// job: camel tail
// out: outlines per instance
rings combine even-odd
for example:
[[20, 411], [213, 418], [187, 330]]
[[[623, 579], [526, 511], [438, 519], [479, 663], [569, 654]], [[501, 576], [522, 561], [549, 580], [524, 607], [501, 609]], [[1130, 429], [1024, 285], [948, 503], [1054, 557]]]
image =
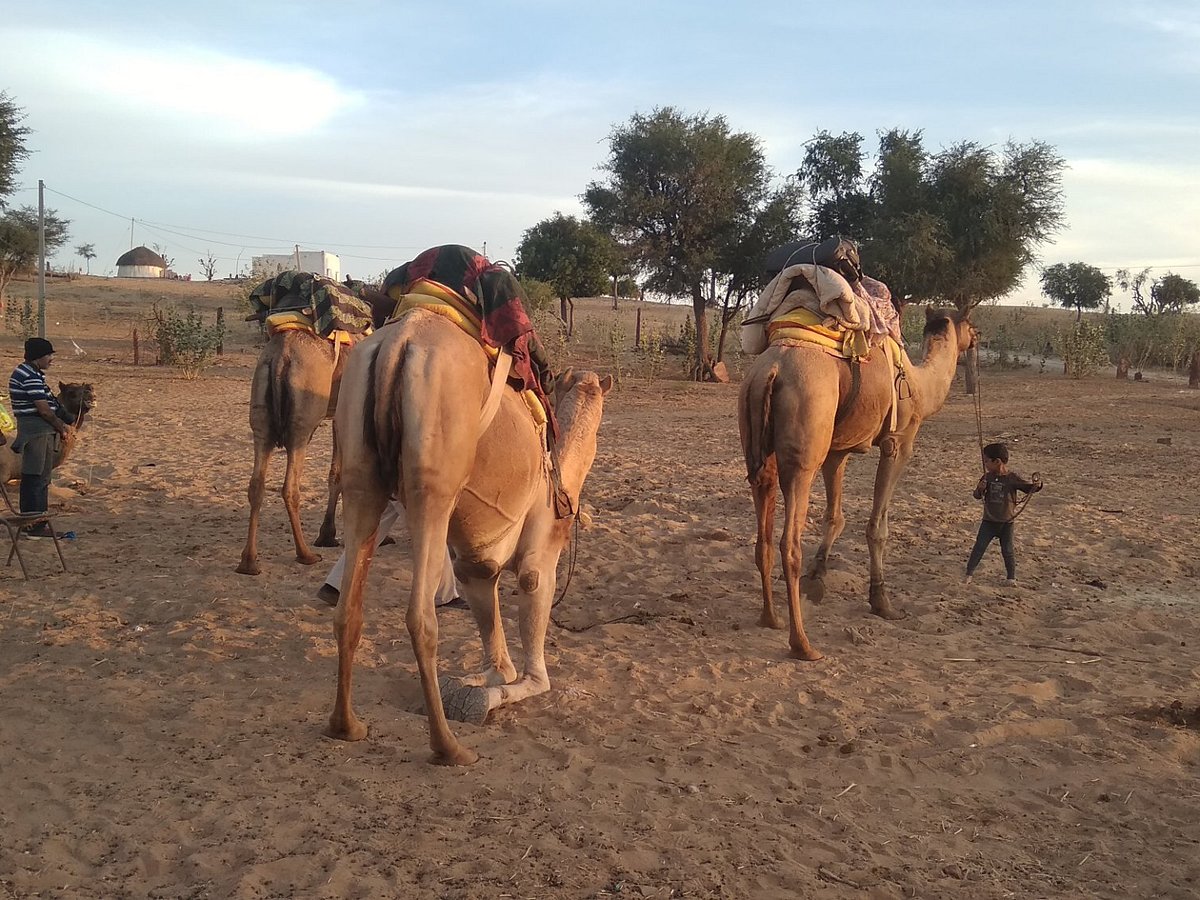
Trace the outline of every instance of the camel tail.
[[400, 457], [402, 445], [402, 418], [400, 380], [403, 350], [388, 356], [377, 346], [374, 350], [369, 365], [366, 399], [363, 420], [365, 446], [376, 461], [379, 477], [391, 496], [398, 496], [400, 487]]
[[760, 471], [775, 451], [772, 416], [772, 400], [774, 383], [778, 375], [778, 365], [773, 365], [767, 372], [752, 378], [745, 390], [744, 402], [740, 404], [740, 425], [748, 480], [752, 482], [756, 480]]
[[288, 374], [290, 366], [290, 356], [285, 353], [279, 355], [274, 361], [266, 382], [265, 397], [265, 404], [268, 411], [268, 442], [275, 448], [285, 448], [286, 436], [294, 405]]

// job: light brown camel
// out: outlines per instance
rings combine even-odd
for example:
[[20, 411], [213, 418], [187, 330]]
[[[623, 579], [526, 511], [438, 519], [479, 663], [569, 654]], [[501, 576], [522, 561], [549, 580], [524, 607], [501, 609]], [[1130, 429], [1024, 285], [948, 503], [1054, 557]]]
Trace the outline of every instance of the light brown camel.
[[[59, 382], [58, 400], [76, 419], [73, 425], [68, 427], [67, 434], [58, 444], [53, 467], [58, 468], [69, 458], [77, 443], [79, 432], [83, 425], [87, 416], [96, 405], [93, 385], [89, 383], [65, 383]], [[8, 443], [0, 447], [0, 481], [6, 483], [21, 479], [21, 457], [12, 449], [13, 437], [10, 435]]]
[[[351, 705], [352, 666], [363, 625], [363, 591], [375, 545], [374, 534], [388, 498], [399, 495], [406, 507], [414, 563], [406, 622], [418, 664], [430, 729], [434, 763], [465, 765], [478, 757], [459, 743], [449, 728], [437, 671], [437, 624], [434, 601], [447, 543], [456, 552], [455, 572], [477, 621], [488, 664], [483, 673], [444, 682], [446, 705], [462, 719], [482, 722], [490, 710], [550, 690], [544, 655], [544, 642], [556, 580], [556, 564], [569, 536], [571, 519], [556, 519], [545, 447], [525, 403], [515, 391], [505, 389], [495, 418], [481, 435], [480, 414], [490, 389], [485, 355], [478, 343], [441, 315], [419, 309], [379, 331], [360, 346], [348, 364], [337, 415], [343, 476], [343, 507], [347, 564], [334, 619], [339, 655], [336, 701], [325, 733], [338, 739], [359, 740], [368, 734]], [[556, 410], [562, 433], [557, 451], [562, 485], [577, 510], [579, 494], [594, 459], [604, 397], [613, 379], [567, 372], [559, 380]], [[519, 679], [509, 655], [500, 616], [498, 582], [504, 568], [517, 574], [524, 669]]]
[[[254, 463], [248, 490], [250, 513], [247, 539], [236, 572], [249, 575], [259, 575], [257, 533], [270, 457], [276, 448], [283, 448], [288, 456], [281, 494], [290, 520], [297, 561], [308, 566], [322, 559], [305, 543], [300, 516], [300, 486], [308, 446], [321, 420], [332, 417], [337, 403], [340, 382], [350, 348], [305, 330], [286, 330], [272, 335], [261, 353], [254, 372], [251, 389], [250, 421], [254, 442]], [[334, 452], [328, 477], [328, 499], [324, 518], [315, 545], [336, 546], [335, 515], [340, 483], [336, 426], [333, 435]], [[359, 336], [351, 336], [354, 342], [362, 341]]]
[[[789, 642], [793, 655], [811, 661], [822, 657], [805, 635], [801, 612], [802, 535], [806, 519], [812, 482], [818, 468], [823, 473], [826, 490], [825, 531], [804, 585], [814, 602], [822, 598], [828, 553], [845, 526], [842, 505], [843, 476], [849, 454], [880, 446], [881, 453], [875, 480], [873, 507], [867, 530], [870, 559], [870, 606], [873, 613], [889, 620], [903, 617], [886, 596], [884, 571], [889, 506], [895, 487], [913, 452], [914, 441], [923, 422], [942, 408], [952, 383], [959, 354], [974, 345], [978, 335], [966, 317], [952, 311], [927, 309], [923, 363], [917, 367], [905, 360], [906, 377], [900, 383], [895, 431], [890, 430], [894, 375], [891, 361], [878, 347], [861, 367], [861, 384], [857, 399], [848, 399], [852, 379], [848, 363], [813, 346], [773, 344], [755, 359], [743, 382], [739, 398], [739, 428], [757, 516], [756, 562], [761, 577], [763, 604], [760, 625], [779, 629], [772, 599], [773, 532], [777, 485], [783, 489], [785, 516], [780, 546], [790, 614]], [[839, 406], [850, 405], [836, 425]]]

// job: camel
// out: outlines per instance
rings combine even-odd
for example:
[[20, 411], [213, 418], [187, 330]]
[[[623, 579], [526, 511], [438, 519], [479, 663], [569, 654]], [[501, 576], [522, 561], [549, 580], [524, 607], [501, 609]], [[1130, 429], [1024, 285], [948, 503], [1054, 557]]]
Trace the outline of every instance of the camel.
[[[297, 562], [309, 566], [321, 560], [306, 544], [299, 515], [300, 485], [308, 446], [320, 422], [333, 416], [347, 354], [366, 335], [348, 334], [349, 344], [339, 345], [306, 329], [273, 332], [260, 356], [252, 379], [250, 417], [255, 449], [254, 463], [248, 490], [250, 515], [247, 538], [236, 573], [259, 575], [257, 532], [270, 456], [276, 448], [283, 448], [288, 456], [281, 493], [292, 530]], [[336, 547], [336, 508], [340, 492], [336, 426], [333, 432], [333, 453], [329, 472], [327, 507], [315, 544], [320, 547]], [[395, 307], [395, 301], [371, 286], [360, 286], [356, 293], [370, 305], [373, 327], [380, 328]], [[264, 320], [262, 311], [249, 315], [246, 320]]]
[[[59, 442], [53, 467], [58, 469], [70, 457], [77, 443], [79, 432], [83, 425], [87, 415], [96, 405], [93, 385], [89, 383], [60, 383], [57, 398], [60, 404], [76, 417], [74, 424], [68, 428], [67, 435]], [[20, 454], [12, 450], [12, 439], [10, 435], [9, 442], [0, 448], [0, 482], [6, 483], [19, 480], [21, 476], [21, 465]]]
[[[447, 706], [459, 719], [482, 723], [491, 710], [550, 690], [544, 655], [544, 642], [556, 580], [556, 563], [569, 537], [571, 518], [556, 518], [546, 445], [519, 393], [505, 388], [494, 418], [481, 434], [481, 411], [489, 392], [488, 366], [480, 344], [443, 316], [418, 308], [366, 340], [348, 362], [336, 416], [343, 477], [343, 510], [347, 565], [334, 618], [339, 657], [336, 698], [325, 734], [342, 740], [361, 740], [368, 732], [351, 707], [352, 664], [363, 626], [363, 592], [374, 548], [374, 533], [389, 497], [399, 496], [407, 509], [413, 566], [406, 623], [419, 668], [435, 764], [470, 765], [478, 754], [460, 744], [447, 724]], [[612, 385], [612, 377], [567, 371], [558, 379], [556, 408], [562, 434], [557, 453], [561, 485], [577, 511], [580, 491], [593, 462], [604, 397]], [[455, 571], [478, 626], [488, 664], [482, 673], [438, 683], [437, 626], [434, 599], [447, 543], [456, 555]], [[500, 617], [498, 580], [505, 568], [517, 574], [524, 669], [520, 678], [510, 658]]]
[[[306, 543], [300, 519], [300, 485], [308, 446], [320, 422], [334, 415], [340, 384], [350, 346], [338, 347], [334, 342], [306, 330], [277, 331], [267, 342], [256, 365], [251, 388], [250, 423], [254, 440], [254, 463], [248, 490], [250, 509], [248, 535], [237, 570], [238, 574], [259, 575], [257, 532], [269, 461], [275, 449], [283, 448], [287, 455], [285, 477], [281, 493], [291, 526], [298, 563], [311, 566], [322, 559]], [[325, 514], [315, 544], [321, 547], [336, 546], [336, 512], [340, 480], [337, 450], [338, 434], [335, 426], [333, 437], [334, 452], [328, 476], [328, 498]]]
[[789, 646], [794, 657], [811, 661], [823, 658], [804, 633], [801, 610], [802, 535], [806, 519], [812, 482], [818, 468], [824, 476], [826, 499], [823, 536], [803, 585], [814, 602], [822, 600], [828, 554], [846, 524], [842, 511], [843, 478], [849, 454], [867, 452], [872, 445], [881, 449], [867, 534], [870, 557], [869, 604], [873, 613], [888, 620], [904, 617], [891, 603], [885, 589], [884, 570], [890, 500], [911, 455], [920, 426], [943, 406], [953, 380], [959, 355], [976, 344], [977, 332], [966, 317], [955, 311], [926, 309], [923, 364], [914, 367], [905, 357], [905, 379], [899, 383], [896, 423], [891, 427], [894, 375], [891, 360], [877, 348], [861, 366], [861, 385], [856, 399], [850, 397], [850, 365], [812, 345], [771, 344], [752, 364], [743, 382], [739, 398], [739, 429], [757, 517], [756, 563], [761, 577], [763, 604], [760, 625], [781, 629], [772, 601], [773, 532], [777, 485], [782, 488], [785, 512], [780, 547], [790, 615]]

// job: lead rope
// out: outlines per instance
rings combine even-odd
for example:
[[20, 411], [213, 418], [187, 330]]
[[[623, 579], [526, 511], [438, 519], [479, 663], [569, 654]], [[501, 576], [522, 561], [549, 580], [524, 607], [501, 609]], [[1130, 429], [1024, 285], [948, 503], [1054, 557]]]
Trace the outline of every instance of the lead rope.
[[[977, 371], [975, 382], [974, 402], [979, 451], [979, 458], [981, 467], [986, 475], [986, 467], [984, 463], [984, 446], [982, 415], [982, 407], [980, 393], [980, 381]], [[1016, 510], [1009, 522], [1014, 522], [1021, 515], [1032, 498], [1033, 492], [1026, 493], [1022, 499], [1018, 501]], [[1031, 476], [1032, 481], [1040, 481], [1040, 473], [1034, 472]]]

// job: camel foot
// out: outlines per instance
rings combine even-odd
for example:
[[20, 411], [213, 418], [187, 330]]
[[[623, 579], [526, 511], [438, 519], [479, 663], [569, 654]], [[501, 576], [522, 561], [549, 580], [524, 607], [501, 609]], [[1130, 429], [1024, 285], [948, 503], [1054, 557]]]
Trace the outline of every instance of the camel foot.
[[872, 605], [871, 610], [872, 614], [889, 621], [897, 621], [905, 619], [909, 616], [906, 610], [894, 608], [890, 603], [882, 605]]
[[340, 591], [335, 587], [328, 584], [323, 584], [315, 594], [318, 598], [331, 607], [336, 607], [339, 601]]
[[323, 731], [324, 735], [334, 739], [346, 741], [361, 741], [368, 735], [368, 727], [355, 717], [344, 723], [336, 723], [331, 716], [329, 724]]
[[310, 552], [306, 554], [297, 553], [296, 561], [301, 564], [306, 566], [315, 564], [321, 561], [322, 557], [314, 553]]
[[808, 575], [801, 579], [801, 590], [803, 595], [814, 604], [822, 603], [825, 595], [825, 588], [822, 575]]
[[257, 561], [243, 559], [235, 569], [236, 573], [245, 575], [256, 576], [260, 574], [261, 570]]
[[813, 662], [824, 659], [824, 654], [812, 647], [812, 646], [797, 648], [791, 648], [790, 655], [794, 658], [804, 661]]
[[773, 610], [769, 612], [764, 610], [760, 616], [759, 623], [760, 627], [777, 630], [781, 630], [785, 627], [781, 620], [776, 615]]
[[446, 766], [470, 766], [478, 761], [479, 755], [474, 751], [461, 745], [457, 745], [449, 751], [435, 751], [430, 758], [431, 764]]
[[390, 535], [388, 535], [381, 541], [379, 546], [383, 546], [392, 545], [396, 544], [396, 539]]
[[341, 546], [337, 540], [334, 534], [327, 535], [322, 533], [318, 535], [314, 542], [314, 546], [323, 547], [336, 547]]
[[448, 676], [444, 676], [439, 679], [439, 688], [445, 713], [448, 719], [476, 725], [484, 724], [490, 710], [487, 688], [468, 684]]

